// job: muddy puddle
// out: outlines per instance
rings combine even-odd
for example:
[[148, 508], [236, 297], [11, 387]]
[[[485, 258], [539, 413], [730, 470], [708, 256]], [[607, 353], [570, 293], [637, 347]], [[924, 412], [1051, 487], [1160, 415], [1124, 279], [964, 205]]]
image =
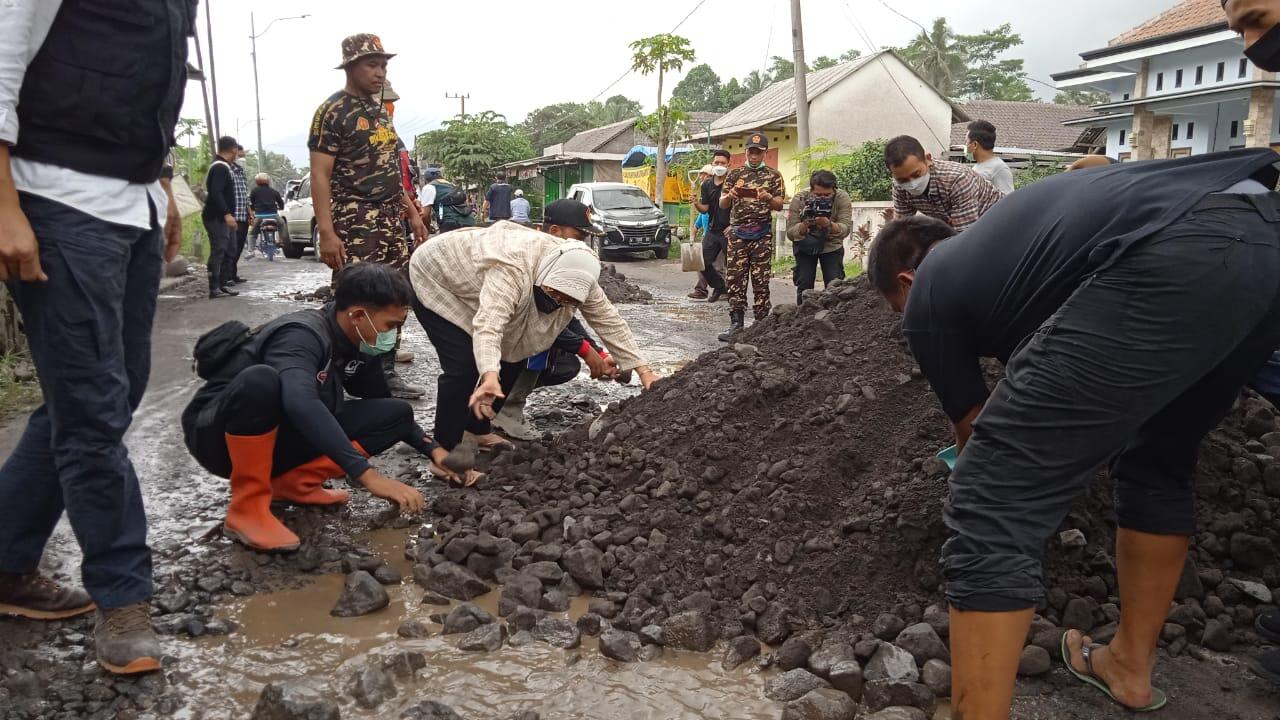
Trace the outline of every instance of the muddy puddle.
[[[362, 540], [407, 575], [403, 585], [390, 587], [391, 606], [362, 618], [337, 619], [327, 614], [343, 587], [341, 575], [324, 576], [304, 587], [251, 597], [225, 606], [222, 615], [241, 626], [229, 637], [196, 640], [181, 645], [179, 671], [171, 678], [188, 702], [177, 717], [212, 720], [249, 717], [262, 686], [267, 682], [307, 676], [321, 681], [343, 705], [343, 718], [396, 718], [404, 708], [428, 698], [448, 704], [468, 719], [505, 718], [520, 710], [533, 709], [547, 719], [690, 718], [737, 720], [777, 718], [781, 707], [763, 697], [764, 675], [746, 667], [728, 674], [719, 667], [719, 655], [667, 651], [659, 661], [624, 666], [601, 657], [592, 638], [584, 638], [581, 649], [564, 651], [539, 643], [484, 654], [457, 650], [458, 635], [409, 640], [396, 636], [401, 621], [414, 618], [427, 623], [429, 615], [449, 609], [418, 604], [422, 591], [409, 580], [410, 565], [403, 556], [406, 531], [386, 530], [365, 535]], [[427, 666], [410, 679], [397, 679], [398, 695], [374, 711], [358, 708], [343, 690], [353, 670], [369, 660], [398, 651], [417, 651], [427, 656]], [[496, 615], [497, 591], [477, 599], [475, 603]], [[586, 611], [587, 597], [581, 597], [566, 615], [573, 618]]]

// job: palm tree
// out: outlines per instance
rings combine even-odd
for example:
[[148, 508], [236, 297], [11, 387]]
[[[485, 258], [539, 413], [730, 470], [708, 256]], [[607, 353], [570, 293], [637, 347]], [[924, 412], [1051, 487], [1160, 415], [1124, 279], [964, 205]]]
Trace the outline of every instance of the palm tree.
[[664, 116], [663, 89], [665, 71], [680, 70], [685, 62], [692, 62], [696, 57], [688, 39], [668, 32], [635, 41], [630, 44], [633, 54], [632, 69], [646, 76], [657, 70], [658, 75], [657, 107], [654, 114], [658, 120], [656, 124], [662, 131], [656, 139], [658, 144], [655, 173], [657, 189], [655, 202], [662, 208], [666, 174], [666, 151], [670, 138], [671, 123], [662, 121]]
[[967, 71], [967, 61], [963, 48], [957, 41], [955, 34], [949, 27], [945, 18], [936, 18], [929, 33], [922, 31], [901, 53], [905, 60], [944, 96], [952, 97]]

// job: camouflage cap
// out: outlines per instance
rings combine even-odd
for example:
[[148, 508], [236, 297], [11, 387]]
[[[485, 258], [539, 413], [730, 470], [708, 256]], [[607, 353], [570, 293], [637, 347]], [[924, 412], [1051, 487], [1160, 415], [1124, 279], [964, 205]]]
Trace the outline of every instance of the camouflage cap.
[[396, 54], [386, 52], [383, 47], [381, 39], [376, 35], [368, 33], [361, 33], [345, 38], [341, 43], [343, 58], [342, 63], [334, 69], [344, 69], [352, 63], [366, 57], [375, 56], [390, 58]]

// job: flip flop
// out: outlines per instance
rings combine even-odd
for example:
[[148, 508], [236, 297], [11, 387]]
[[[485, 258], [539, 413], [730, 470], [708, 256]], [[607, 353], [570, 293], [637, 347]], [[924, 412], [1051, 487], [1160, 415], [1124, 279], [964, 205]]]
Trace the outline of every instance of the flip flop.
[[466, 476], [469, 480], [457, 481], [454, 476], [450, 474], [433, 462], [429, 464], [428, 471], [432, 476], [445, 482], [451, 487], [458, 488], [469, 488], [474, 486], [478, 481], [484, 477], [484, 473], [480, 473], [473, 470], [467, 471]]
[[1163, 708], [1167, 703], [1167, 697], [1164, 692], [1156, 688], [1152, 687], [1152, 700], [1148, 705], [1141, 707], [1135, 707], [1127, 705], [1118, 700], [1107, 685], [1093, 669], [1091, 655], [1095, 648], [1104, 647], [1100, 644], [1087, 645], [1082, 643], [1081, 652], [1087, 668], [1086, 672], [1079, 672], [1073, 667], [1067, 641], [1069, 631], [1063, 634], [1061, 641], [1061, 652], [1064, 664], [1069, 673], [1079, 680], [1094, 687], [1102, 692], [1118, 705], [1132, 712], [1151, 712]]

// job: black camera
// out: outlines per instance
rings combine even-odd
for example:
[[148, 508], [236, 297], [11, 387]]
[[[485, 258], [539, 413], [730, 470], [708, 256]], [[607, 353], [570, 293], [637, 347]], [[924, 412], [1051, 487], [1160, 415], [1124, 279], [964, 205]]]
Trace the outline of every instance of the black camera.
[[810, 220], [822, 217], [830, 218], [833, 213], [833, 202], [834, 198], [831, 196], [811, 196], [806, 199], [804, 212], [801, 217], [806, 220]]

